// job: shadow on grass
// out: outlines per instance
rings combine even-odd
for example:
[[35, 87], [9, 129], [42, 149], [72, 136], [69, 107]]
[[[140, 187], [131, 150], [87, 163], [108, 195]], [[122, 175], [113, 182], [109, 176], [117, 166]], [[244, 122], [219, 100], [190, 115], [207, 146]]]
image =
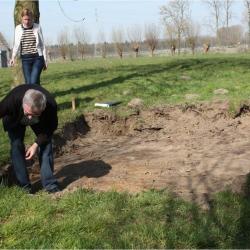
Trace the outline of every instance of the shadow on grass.
[[[162, 62], [159, 64], [135, 65], [115, 66], [117, 67], [112, 68], [112, 72], [116, 72], [113, 74], [120, 75], [108, 80], [102, 80], [88, 85], [77, 87], [72, 87], [68, 89], [59, 91], [55, 91], [53, 94], [57, 97], [62, 96], [69, 94], [77, 94], [83, 92], [90, 91], [96, 89], [103, 88], [118, 84], [121, 84], [126, 81], [135, 78], [142, 78], [149, 77], [163, 73], [169, 71], [175, 72], [177, 76], [184, 71], [191, 70], [198, 70], [202, 71], [207, 72], [210, 77], [215, 73], [218, 68], [220, 69], [239, 66], [248, 68], [250, 63], [250, 59], [228, 58], [192, 58], [188, 59], [183, 59], [171, 61]], [[54, 81], [58, 81], [64, 79], [79, 79], [84, 78], [85, 80], [89, 76], [94, 74], [96, 75], [100, 74], [100, 78], [102, 77], [102, 73], [107, 71], [100, 68], [94, 69], [85, 69], [76, 71], [60, 73], [51, 75], [46, 77], [46, 81], [50, 81], [50, 77]], [[165, 88], [171, 88], [171, 85], [166, 84]], [[126, 76], [123, 72], [127, 72]]]
[[228, 193], [229, 198], [232, 199], [232, 203], [224, 200], [215, 200], [214, 205], [207, 211], [203, 211], [193, 204], [194, 205], [184, 205], [179, 201], [175, 199], [167, 200], [165, 212], [165, 248], [174, 249], [174, 248], [221, 249], [227, 248], [232, 249], [249, 249], [250, 245], [250, 201], [249, 197], [239, 197], [233, 193]]
[[242, 199], [240, 215], [239, 222], [238, 231], [234, 239], [233, 244], [233, 248], [244, 249], [249, 249], [250, 247], [250, 172], [247, 176], [246, 184], [245, 184], [243, 189], [244, 193], [244, 199]]
[[66, 89], [68, 90], [57, 91], [54, 93], [52, 94], [56, 97], [63, 96], [70, 94], [79, 94], [79, 93], [88, 91], [100, 88], [108, 87], [112, 85], [119, 84], [120, 84], [127, 80], [136, 76], [138, 74], [132, 73], [134, 74], [129, 74], [125, 76], [117, 77], [114, 78], [110, 80], [103, 81], [96, 83], [91, 84], [89, 85], [83, 86], [76, 88]]
[[[213, 163], [213, 168], [204, 175], [197, 176], [196, 182], [193, 178], [188, 179], [188, 183], [187, 188], [190, 193], [190, 197], [193, 203], [184, 205], [180, 200], [174, 199], [168, 200], [165, 206], [165, 248], [199, 248], [197, 249], [211, 248], [218, 249], [223, 248], [250, 249], [250, 174], [241, 176], [239, 180], [236, 175], [236, 182], [238, 193], [234, 193], [230, 191], [224, 191], [211, 196], [210, 194], [215, 193], [216, 183], [208, 181], [212, 178], [216, 179], [214, 174], [222, 162], [218, 161]], [[198, 191], [201, 185], [204, 189], [204, 197], [202, 197], [203, 203], [207, 205], [207, 210], [200, 210], [195, 204], [199, 199]], [[228, 165], [228, 171], [230, 171], [230, 165]]]

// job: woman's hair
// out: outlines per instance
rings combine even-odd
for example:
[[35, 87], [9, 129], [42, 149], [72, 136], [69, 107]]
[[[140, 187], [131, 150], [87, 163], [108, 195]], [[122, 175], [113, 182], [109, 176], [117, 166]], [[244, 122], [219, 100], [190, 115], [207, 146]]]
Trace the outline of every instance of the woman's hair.
[[43, 93], [37, 90], [31, 89], [30, 89], [26, 91], [24, 96], [23, 99], [23, 104], [25, 104], [29, 106], [30, 107], [32, 111], [41, 111], [41, 112], [45, 110], [46, 106], [46, 101], [47, 103], [46, 97]]
[[21, 17], [25, 16], [29, 16], [32, 17], [33, 15], [32, 11], [26, 8], [24, 9], [23, 9], [21, 13]]

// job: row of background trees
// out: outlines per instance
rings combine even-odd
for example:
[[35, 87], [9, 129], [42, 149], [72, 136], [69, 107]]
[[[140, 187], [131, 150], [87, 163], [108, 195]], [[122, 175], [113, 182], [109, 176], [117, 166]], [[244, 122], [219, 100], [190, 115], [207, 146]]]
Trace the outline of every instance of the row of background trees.
[[[145, 25], [144, 31], [138, 27], [127, 30], [127, 34], [123, 29], [114, 29], [112, 32], [112, 42], [106, 42], [105, 38], [96, 43], [90, 43], [90, 35], [86, 30], [77, 28], [75, 31], [75, 37], [66, 30], [62, 31], [58, 36], [58, 43], [55, 45], [47, 45], [49, 60], [60, 58], [73, 60], [79, 58], [84, 59], [85, 57], [96, 56], [104, 57], [117, 55], [121, 58], [125, 55], [133, 55], [137, 57], [141, 54], [147, 53], [153, 56], [156, 50], [173, 55], [177, 54], [184, 53], [207, 52], [210, 46], [225, 47], [238, 47], [240, 51], [244, 49], [248, 39], [248, 34], [243, 32], [243, 27], [240, 25], [229, 26], [227, 29], [223, 27], [219, 29], [216, 36], [205, 36], [199, 35], [198, 28], [194, 34], [190, 27], [186, 29], [186, 33], [181, 36], [176, 35], [173, 26], [166, 26], [166, 30], [167, 34], [165, 39], [161, 39], [159, 28], [155, 24]], [[103, 33], [100, 34], [104, 37]]]
[[[121, 58], [126, 54], [134, 53], [135, 57], [147, 51], [153, 56], [156, 49], [161, 50], [166, 50], [172, 55], [181, 53], [181, 51], [195, 53], [195, 51], [201, 51], [208, 52], [211, 46], [221, 47], [224, 46], [236, 46], [249, 44], [250, 28], [250, 0], [243, 0], [245, 8], [242, 9], [243, 17], [242, 21], [248, 22], [248, 32], [244, 31], [243, 25], [230, 25], [234, 16], [233, 9], [235, 0], [203, 0], [203, 4], [207, 6], [208, 12], [210, 12], [209, 18], [206, 23], [202, 27], [192, 19], [191, 14], [190, 4], [189, 0], [172, 0], [166, 2], [166, 5], [159, 7], [159, 14], [164, 28], [160, 27], [155, 24], [149, 24], [142, 27], [135, 25], [125, 30], [121, 28], [113, 29], [111, 36], [111, 42], [108, 42], [103, 31], [99, 32], [97, 40], [99, 41], [94, 44], [90, 43], [91, 34], [83, 27], [78, 27], [70, 34], [66, 28], [59, 33], [56, 46], [49, 44], [49, 58], [52, 60], [60, 57], [64, 59], [69, 59], [84, 58], [90, 56], [100, 56], [104, 57], [117, 54]], [[212, 35], [208, 36], [201, 35], [204, 31], [204, 29], [209, 30]], [[164, 38], [160, 38], [160, 33], [164, 32]], [[241, 46], [241, 50], [244, 48]]]
[[[140, 54], [149, 52], [152, 57], [156, 50], [165, 50], [172, 55], [181, 53], [181, 51], [195, 53], [195, 51], [201, 51], [208, 52], [210, 47], [233, 46], [237, 46], [250, 43], [250, 0], [242, 0], [245, 6], [242, 11], [245, 22], [248, 22], [248, 32], [244, 31], [243, 25], [230, 25], [234, 14], [233, 9], [235, 0], [204, 0], [202, 1], [207, 7], [210, 17], [202, 27], [192, 19], [190, 4], [189, 0], [171, 0], [159, 8], [159, 14], [163, 25], [149, 24], [142, 27], [135, 25], [125, 30], [121, 28], [112, 29], [111, 39], [107, 42], [106, 35], [103, 31], [99, 31], [96, 44], [91, 43], [91, 35], [83, 25], [75, 27], [70, 34], [67, 28], [58, 33], [57, 43], [52, 45], [47, 38], [48, 57], [52, 60], [60, 58], [73, 60], [79, 58], [83, 59], [89, 56], [100, 56], [104, 57], [117, 54], [121, 58], [126, 54], [134, 53], [135, 58]], [[14, 16], [16, 26], [20, 21], [20, 12], [25, 6], [33, 11], [36, 22], [39, 22], [40, 13], [39, 12], [39, 0], [16, 0]], [[204, 36], [204, 29], [209, 30], [211, 35]], [[164, 34], [164, 38], [160, 37], [161, 32]]]

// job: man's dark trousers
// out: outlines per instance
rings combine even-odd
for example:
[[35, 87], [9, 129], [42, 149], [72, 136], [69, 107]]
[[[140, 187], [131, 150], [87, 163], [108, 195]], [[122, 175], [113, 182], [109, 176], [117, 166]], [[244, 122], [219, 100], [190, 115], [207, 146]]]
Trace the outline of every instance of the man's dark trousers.
[[[11, 158], [14, 169], [15, 174], [20, 186], [30, 191], [31, 190], [31, 186], [26, 165], [25, 158], [25, 154], [24, 139], [26, 127], [24, 126], [19, 126], [8, 130], [8, 134], [10, 139], [11, 147]], [[42, 184], [45, 189], [49, 191], [57, 187], [57, 181], [54, 176], [53, 173], [54, 164], [53, 159], [53, 155], [51, 139], [47, 143], [43, 144], [39, 147], [39, 158], [41, 177]]]

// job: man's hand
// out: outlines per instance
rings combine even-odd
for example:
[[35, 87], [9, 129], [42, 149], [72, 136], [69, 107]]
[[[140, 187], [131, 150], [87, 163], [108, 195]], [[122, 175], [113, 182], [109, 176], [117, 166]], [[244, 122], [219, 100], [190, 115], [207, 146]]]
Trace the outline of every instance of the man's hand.
[[36, 143], [33, 144], [33, 145], [28, 148], [25, 155], [25, 159], [28, 160], [32, 159], [35, 154], [36, 153], [38, 148], [38, 144]]

